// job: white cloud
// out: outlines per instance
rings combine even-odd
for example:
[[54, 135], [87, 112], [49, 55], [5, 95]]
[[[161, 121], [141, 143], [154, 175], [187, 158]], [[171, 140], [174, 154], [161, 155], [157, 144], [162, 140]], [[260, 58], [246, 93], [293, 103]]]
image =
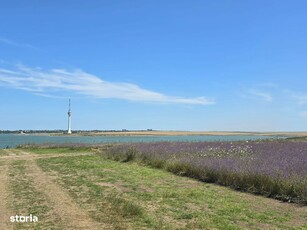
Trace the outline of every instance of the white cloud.
[[30, 68], [23, 65], [18, 65], [13, 69], [0, 69], [0, 85], [23, 90], [29, 91], [42, 96], [59, 96], [59, 93], [64, 92], [71, 92], [95, 98], [111, 98], [122, 99], [132, 101], [144, 102], [167, 103], [190, 104], [206, 105], [215, 104], [214, 100], [203, 97], [190, 98], [170, 96], [142, 88], [134, 84], [119, 82], [113, 82], [105, 81], [94, 75], [85, 72], [81, 70], [75, 70], [71, 71], [63, 69], [42, 70], [41, 68]]
[[269, 88], [275, 88], [275, 89], [279, 87], [278, 84], [270, 82], [264, 82], [266, 83], [261, 83], [257, 85], [257, 86]]
[[21, 47], [33, 49], [39, 49], [36, 47], [28, 44], [16, 42], [9, 39], [8, 39], [1, 37], [0, 38], [0, 42], [3, 43], [7, 44], [8, 45]]
[[272, 102], [273, 100], [272, 96], [268, 93], [267, 93], [253, 89], [251, 89], [250, 91], [249, 89], [249, 94], [250, 94], [259, 98], [268, 102]]

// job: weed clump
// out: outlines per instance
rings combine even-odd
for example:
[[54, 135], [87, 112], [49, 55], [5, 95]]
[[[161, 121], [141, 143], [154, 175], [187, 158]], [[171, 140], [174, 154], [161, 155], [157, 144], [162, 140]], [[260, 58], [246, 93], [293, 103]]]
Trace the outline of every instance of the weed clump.
[[136, 157], [137, 151], [135, 147], [133, 146], [131, 146], [126, 152], [124, 156], [124, 160], [123, 158], [122, 162], [126, 162], [133, 161]]

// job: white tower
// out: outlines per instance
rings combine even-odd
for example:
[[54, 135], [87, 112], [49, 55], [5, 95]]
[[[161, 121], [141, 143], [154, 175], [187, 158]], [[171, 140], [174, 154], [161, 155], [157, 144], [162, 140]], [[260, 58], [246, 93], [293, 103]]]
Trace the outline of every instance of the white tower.
[[68, 118], [68, 132], [66, 133], [71, 134], [72, 133], [71, 130], [71, 109], [70, 100], [69, 98], [69, 103]]

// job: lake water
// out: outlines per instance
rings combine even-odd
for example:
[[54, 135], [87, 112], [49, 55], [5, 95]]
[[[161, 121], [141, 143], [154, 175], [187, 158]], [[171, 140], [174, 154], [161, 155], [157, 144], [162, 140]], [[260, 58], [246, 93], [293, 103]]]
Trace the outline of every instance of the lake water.
[[254, 140], [272, 138], [277, 138], [279, 137], [256, 136], [237, 135], [229, 136], [213, 136], [209, 135], [177, 136], [59, 136], [37, 135], [32, 135], [10, 134], [0, 134], [0, 148], [15, 147], [21, 144], [25, 144], [34, 143], [38, 144], [43, 143], [84, 143], [97, 144], [101, 143], [138, 142], [148, 142], [171, 141], [187, 141], [194, 142], [223, 141], [229, 141], [250, 140]]

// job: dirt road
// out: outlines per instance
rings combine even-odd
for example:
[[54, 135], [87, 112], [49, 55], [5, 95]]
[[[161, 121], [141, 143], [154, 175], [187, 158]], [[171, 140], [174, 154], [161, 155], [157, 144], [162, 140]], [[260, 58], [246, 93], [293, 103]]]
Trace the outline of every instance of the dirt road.
[[[35, 160], [39, 158], [48, 158], [52, 157], [75, 156], [75, 157], [87, 155], [91, 155], [91, 153], [57, 154], [50, 154], [40, 155], [18, 150], [6, 150], [7, 156], [0, 156], [0, 229], [4, 229], [6, 230], [13, 229], [15, 224], [10, 222], [10, 216], [17, 215], [13, 210], [11, 210], [14, 195], [12, 190], [10, 187], [10, 179], [9, 170], [16, 161], [25, 161], [25, 175], [23, 175], [23, 180], [29, 180], [29, 183], [32, 183], [37, 193], [42, 194], [42, 198], [49, 211], [48, 214], [51, 220], [56, 215], [60, 220], [62, 229], [110, 229], [110, 226], [106, 226], [105, 224], [97, 222], [90, 217], [88, 213], [84, 210], [76, 203], [74, 201], [65, 190], [54, 181], [54, 178], [52, 178], [42, 171], [40, 167], [37, 165]], [[43, 225], [40, 226], [44, 229]]]

